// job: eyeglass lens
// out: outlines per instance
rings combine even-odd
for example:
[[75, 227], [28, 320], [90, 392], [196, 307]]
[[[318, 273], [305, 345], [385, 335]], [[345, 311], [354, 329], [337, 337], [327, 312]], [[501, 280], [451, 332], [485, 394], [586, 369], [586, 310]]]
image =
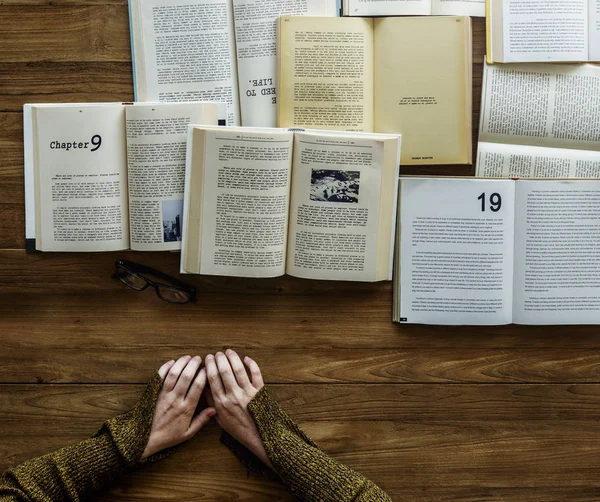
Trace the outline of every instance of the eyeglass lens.
[[147, 284], [146, 280], [128, 271], [121, 269], [121, 273], [119, 277], [126, 285], [134, 289], [139, 290], [145, 288]]
[[173, 303], [185, 303], [190, 300], [190, 294], [184, 291], [169, 288], [164, 286], [158, 285], [157, 290], [158, 295], [164, 300]]

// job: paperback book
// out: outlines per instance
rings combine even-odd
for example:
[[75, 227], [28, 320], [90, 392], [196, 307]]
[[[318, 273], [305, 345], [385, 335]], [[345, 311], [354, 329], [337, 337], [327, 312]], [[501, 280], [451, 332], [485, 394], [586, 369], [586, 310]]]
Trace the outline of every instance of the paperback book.
[[600, 67], [588, 64], [575, 65], [569, 64], [490, 65], [484, 64], [484, 73], [476, 174], [483, 177], [556, 178], [600, 178]]
[[187, 127], [189, 123], [202, 123], [216, 126], [226, 111], [220, 103], [108, 103], [24, 104], [25, 179], [26, 193], [26, 235], [28, 251], [111, 251], [127, 249], [161, 251], [180, 249], [182, 224]]
[[436, 178], [400, 178], [398, 242], [394, 286], [394, 321], [404, 323], [490, 325], [511, 324], [596, 324], [600, 323], [600, 202], [600, 180], [520, 180]]
[[472, 155], [471, 106], [472, 75], [471, 24], [469, 17], [448, 17], [328, 18], [282, 16], [278, 21], [278, 123], [280, 127], [296, 127], [395, 134], [402, 134], [403, 141], [401, 165], [450, 164], [470, 164]]
[[506, 0], [487, 0], [487, 59], [489, 63], [561, 62], [600, 62], [600, 0], [563, 0], [541, 1]]
[[391, 280], [396, 213], [398, 165], [400, 150], [400, 137], [396, 135], [248, 128], [221, 128], [189, 126], [184, 215], [184, 234], [181, 259], [181, 273], [252, 277], [272, 277], [287, 274], [302, 278], [361, 281]]

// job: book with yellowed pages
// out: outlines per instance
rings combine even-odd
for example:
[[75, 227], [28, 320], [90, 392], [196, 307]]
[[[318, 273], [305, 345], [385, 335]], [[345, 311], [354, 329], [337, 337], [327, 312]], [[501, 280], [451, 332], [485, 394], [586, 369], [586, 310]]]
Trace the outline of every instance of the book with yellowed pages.
[[326, 18], [283, 16], [278, 19], [277, 27], [278, 45], [278, 127], [298, 127], [397, 134], [402, 134], [401, 165], [446, 164], [470, 164], [472, 159], [471, 103], [472, 79], [471, 22], [469, 17], [452, 17]]
[[515, 64], [492, 65], [484, 64], [484, 70], [476, 176], [490, 177], [549, 178], [600, 178], [600, 66], [588, 64]]
[[130, 249], [144, 251], [164, 251], [181, 249], [181, 220], [183, 205], [187, 127], [191, 122], [215, 125], [226, 115], [224, 104], [203, 102], [182, 103], [111, 103], [25, 104], [23, 112], [24, 122], [26, 235], [27, 251], [112, 251]]
[[344, 16], [404, 16], [429, 15], [438, 16], [447, 15], [462, 16], [485, 17], [486, 7], [486, 0], [413, 0], [409, 1], [403, 0], [343, 0], [342, 8]]
[[486, 36], [487, 40], [487, 63], [563, 62], [600, 62], [600, 0], [563, 0], [541, 1], [506, 0], [487, 0]]
[[400, 135], [250, 128], [221, 128], [189, 126], [186, 168], [186, 182], [181, 273], [250, 277], [273, 277], [287, 274], [301, 278], [356, 281], [391, 280], [396, 215], [398, 164], [400, 153]]
[[600, 180], [519, 180], [468, 178], [407, 178], [400, 178], [399, 214], [394, 291], [394, 322], [459, 325], [542, 324], [600, 324], [600, 251], [597, 243], [600, 238]]

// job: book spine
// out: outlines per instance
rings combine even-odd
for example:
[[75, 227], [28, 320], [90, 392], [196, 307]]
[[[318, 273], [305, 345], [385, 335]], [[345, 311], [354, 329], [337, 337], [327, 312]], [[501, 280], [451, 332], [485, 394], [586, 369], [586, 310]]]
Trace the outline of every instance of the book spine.
[[36, 252], [36, 232], [35, 213], [36, 209], [35, 200], [35, 186], [33, 133], [33, 111], [31, 105], [25, 104], [23, 108], [24, 153], [24, 173], [25, 195], [25, 227], [26, 249], [27, 254]]

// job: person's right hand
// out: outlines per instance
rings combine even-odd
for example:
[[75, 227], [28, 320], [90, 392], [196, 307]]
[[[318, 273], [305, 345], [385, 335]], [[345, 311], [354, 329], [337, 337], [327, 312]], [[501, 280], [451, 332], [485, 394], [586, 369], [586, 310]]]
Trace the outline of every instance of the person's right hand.
[[144, 459], [166, 448], [174, 446], [191, 438], [205, 426], [216, 413], [215, 409], [211, 407], [205, 408], [195, 416], [195, 412], [206, 383], [206, 372], [204, 368], [199, 370], [202, 359], [198, 356], [192, 357], [188, 355], [180, 358], [176, 361], [170, 361], [164, 364], [158, 371], [164, 382], [156, 403], [150, 436], [146, 447], [141, 458]]
[[[261, 372], [256, 362], [246, 356], [243, 364], [235, 350], [228, 349], [225, 354], [219, 352], [214, 356], [210, 354], [205, 357], [205, 363], [210, 389], [207, 393], [207, 400], [210, 406], [214, 406], [217, 412], [215, 419], [222, 428], [257, 456], [268, 467], [272, 467], [263, 445], [255, 423], [248, 409], [248, 404], [264, 385]], [[251, 380], [248, 376], [244, 364], [250, 372]]]

